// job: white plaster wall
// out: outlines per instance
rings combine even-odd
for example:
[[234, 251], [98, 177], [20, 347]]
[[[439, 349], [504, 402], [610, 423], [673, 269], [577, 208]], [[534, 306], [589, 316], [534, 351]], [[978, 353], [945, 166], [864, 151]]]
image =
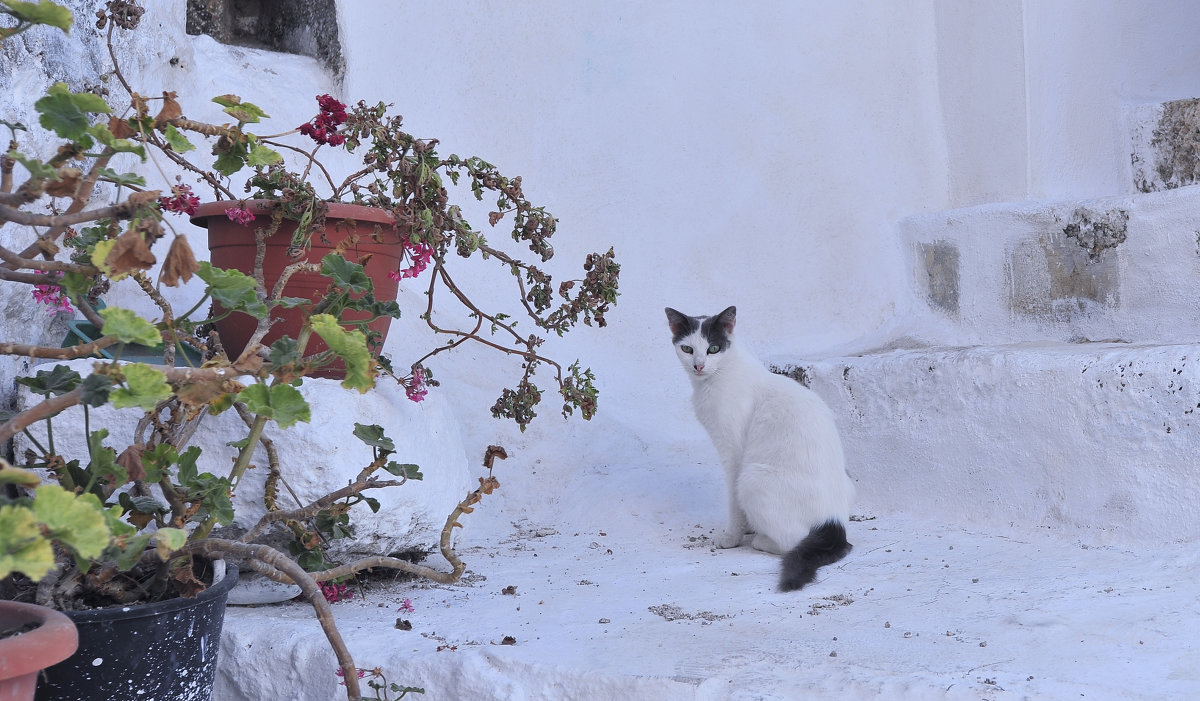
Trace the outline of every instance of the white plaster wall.
[[612, 3], [535, 2], [522, 4], [416, 2], [398, 4], [385, 14], [369, 3], [341, 3], [347, 97], [380, 96], [395, 104], [415, 134], [439, 136], [445, 150], [483, 155], [503, 168], [523, 175], [527, 195], [547, 204], [560, 219], [558, 251], [573, 266], [586, 250], [615, 245], [622, 268], [622, 297], [608, 334], [581, 334], [566, 342], [615, 387], [601, 401], [641, 403], [666, 391], [673, 402], [684, 400], [671, 360], [662, 308], [669, 305], [693, 313], [713, 313], [737, 303], [748, 338], [768, 339], [775, 350], [813, 352], [854, 341], [884, 328], [908, 303], [906, 274], [894, 227], [899, 215], [946, 206], [947, 167], [939, 101], [933, 6], [930, 2]]
[[1200, 25], [1200, 5], [1183, 0], [1136, 2], [1129, 0], [1057, 0], [1053, 2], [1025, 1], [1025, 43], [1029, 116], [1030, 198], [1094, 197], [1132, 192], [1129, 127], [1122, 118], [1128, 105], [1200, 96], [1200, 44], [1195, 39], [1195, 28]]

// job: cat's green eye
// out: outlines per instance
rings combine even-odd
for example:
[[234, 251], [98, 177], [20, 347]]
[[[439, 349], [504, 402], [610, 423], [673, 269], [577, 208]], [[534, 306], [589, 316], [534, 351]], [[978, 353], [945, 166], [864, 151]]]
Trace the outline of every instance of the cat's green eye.
[[689, 355], [693, 353], [693, 348], [689, 346], [685, 345], [681, 345], [683, 346], [680, 346], [680, 350], [686, 354], [690, 354]]
[[722, 351], [719, 345], [713, 344], [708, 349], [707, 354], [716, 354]]

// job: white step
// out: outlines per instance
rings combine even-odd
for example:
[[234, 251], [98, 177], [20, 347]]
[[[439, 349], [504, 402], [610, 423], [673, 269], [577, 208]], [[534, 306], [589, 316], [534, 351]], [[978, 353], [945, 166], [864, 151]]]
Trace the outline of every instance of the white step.
[[848, 467], [857, 484], [862, 507], [910, 513], [956, 523], [972, 522], [1087, 529], [1114, 541], [1173, 542], [1200, 538], [1200, 416], [1200, 345], [1044, 344], [905, 350], [786, 366], [780, 370], [804, 382], [824, 397], [837, 414], [847, 453]]
[[905, 330], [913, 337], [934, 345], [988, 345], [1030, 341], [1121, 341], [1139, 343], [1193, 342], [1200, 336], [1200, 188], [1186, 187], [1167, 191], [1079, 202], [997, 204], [914, 216], [901, 221], [902, 244], [907, 253], [918, 305]]

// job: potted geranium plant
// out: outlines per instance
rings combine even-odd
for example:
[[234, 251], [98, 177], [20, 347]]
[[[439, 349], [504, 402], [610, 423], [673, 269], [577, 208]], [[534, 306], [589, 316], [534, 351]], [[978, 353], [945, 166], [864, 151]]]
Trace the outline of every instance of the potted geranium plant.
[[[152, 100], [137, 93], [114, 64], [111, 83], [126, 91], [120, 101], [55, 83], [36, 104], [39, 125], [57, 141], [44, 155], [22, 148], [26, 127], [6, 122], [13, 144], [0, 161], [0, 285], [23, 285], [53, 309], [74, 309], [99, 330], [99, 338], [67, 348], [28, 342], [23, 328], [5, 327], [0, 354], [63, 362], [134, 344], [162, 350], [162, 364], [104, 361], [38, 366], [21, 382], [36, 398], [15, 415], [0, 419], [0, 447], [21, 433], [30, 446], [7, 461], [37, 470], [47, 482], [33, 490], [16, 484], [0, 491], [0, 515], [31, 525], [22, 531], [0, 528], [0, 598], [34, 597], [64, 610], [82, 599], [131, 607], [153, 597], [182, 598], [218, 588], [220, 558], [300, 587], [312, 604], [344, 672], [349, 699], [360, 697], [353, 664], [318, 586], [369, 566], [388, 566], [446, 582], [456, 581], [465, 568], [449, 544], [457, 518], [498, 485], [489, 470], [502, 448], [487, 451], [488, 477], [448, 516], [441, 542], [449, 573], [384, 556], [309, 573], [285, 553], [257, 541], [285, 523], [305, 544], [319, 544], [319, 521], [344, 518], [349, 505], [372, 502], [368, 492], [421, 477], [416, 466], [395, 462], [396, 447], [379, 426], [359, 425], [353, 436], [372, 448], [373, 458], [350, 484], [330, 484], [328, 494], [296, 509], [280, 509], [267, 493], [268, 514], [239, 538], [214, 536], [212, 529], [233, 519], [230, 493], [248, 467], [270, 421], [282, 430], [312, 418], [311, 409], [295, 387], [332, 365], [347, 392], [369, 392], [381, 378], [395, 378], [412, 400], [420, 400], [432, 383], [429, 358], [469, 340], [521, 358], [521, 373], [492, 406], [492, 414], [527, 425], [543, 395], [533, 380], [538, 366], [551, 366], [565, 415], [593, 416], [597, 403], [592, 374], [577, 363], [565, 368], [542, 350], [543, 338], [515, 328], [516, 320], [478, 305], [455, 283], [456, 260], [492, 259], [514, 274], [514, 301], [539, 329], [561, 335], [579, 322], [600, 324], [616, 298], [619, 267], [610, 252], [588, 256], [582, 278], [554, 285], [548, 273], [491, 244], [467, 223], [446, 186], [459, 178], [477, 196], [496, 194], [491, 225], [513, 218], [512, 239], [529, 247], [543, 263], [551, 258], [555, 218], [526, 200], [518, 178], [507, 178], [482, 159], [438, 156], [435, 141], [412, 138], [383, 105], [346, 108], [329, 97], [318, 98], [319, 116], [295, 132], [310, 145], [298, 152], [248, 130], [263, 110], [235, 96], [216, 98], [236, 123], [217, 125], [190, 120], [170, 92]], [[423, 315], [433, 340], [406, 339], [402, 367], [379, 355], [381, 330], [371, 322], [400, 312], [380, 289], [386, 280], [424, 275], [431, 310], [436, 294], [448, 292], [469, 311], [466, 329], [439, 327], [430, 313]], [[166, 259], [158, 263], [149, 246], [173, 227], [174, 214], [251, 226], [246, 234], [256, 263], [243, 273], [209, 261], [197, 262], [185, 235], [176, 233]], [[101, 427], [87, 427], [83, 454], [66, 454], [52, 441], [54, 416], [67, 408], [103, 406], [145, 412], [134, 435], [110, 435]], [[239, 411], [246, 428], [226, 437], [239, 451], [227, 475], [198, 471], [196, 457], [206, 447], [188, 444], [200, 416]], [[0, 29], [0, 40], [41, 23], [69, 30], [72, 15], [53, 3], [0, 0], [0, 12], [17, 23]], [[98, 14], [111, 53], [115, 33], [135, 29], [144, 10], [129, 0], [110, 0]], [[330, 198], [383, 213], [375, 221], [346, 228], [336, 241], [321, 224], [346, 218], [330, 213]], [[107, 284], [128, 276], [146, 295], [145, 311], [97, 304]], [[341, 148], [363, 159], [339, 182], [315, 159], [319, 148]], [[91, 523], [92, 539], [82, 548], [56, 523], [37, 514], [73, 513]], [[373, 280], [364, 248], [378, 238], [399, 246], [391, 264]], [[214, 304], [178, 311], [159, 286], [190, 286]], [[261, 261], [281, 233], [287, 260], [276, 279], [269, 279]], [[245, 318], [251, 330], [235, 351], [216, 321]], [[320, 277], [310, 295], [289, 293], [287, 280], [301, 274]], [[298, 326], [270, 336], [284, 310], [294, 310]], [[203, 211], [196, 192], [207, 187], [218, 203]], [[242, 199], [229, 178], [244, 176], [249, 197]], [[101, 182], [116, 192], [108, 202], [98, 202]], [[185, 344], [203, 355], [199, 365], [180, 350]], [[290, 170], [281, 151], [302, 154]], [[117, 167], [123, 157], [136, 165], [128, 173]], [[151, 190], [147, 176], [171, 184]], [[188, 160], [204, 151], [204, 166]], [[169, 162], [176, 178], [158, 169]], [[306, 257], [326, 243], [331, 250]]]

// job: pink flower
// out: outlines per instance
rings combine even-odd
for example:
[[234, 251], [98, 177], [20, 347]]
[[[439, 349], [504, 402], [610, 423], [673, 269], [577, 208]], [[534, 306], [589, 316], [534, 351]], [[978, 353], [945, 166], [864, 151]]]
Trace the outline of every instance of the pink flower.
[[[74, 310], [69, 300], [60, 286], [55, 284], [40, 284], [35, 286], [31, 293], [35, 300], [47, 307], [47, 312], [52, 316], [62, 313], [70, 313]], [[57, 276], [61, 277], [62, 273], [58, 271]]]
[[388, 276], [392, 279], [398, 281], [408, 278], [414, 278], [420, 275], [432, 261], [433, 248], [426, 243], [417, 243], [405, 242], [404, 247], [410, 262], [410, 267], [396, 271], [389, 272]]
[[428, 390], [426, 384], [425, 370], [417, 366], [413, 371], [412, 375], [404, 381], [405, 391], [408, 398], [414, 402], [419, 402], [423, 400], [427, 394]]
[[410, 599], [405, 598], [402, 603], [398, 610], [399, 611], [412, 614], [415, 610], [412, 604]]
[[324, 596], [328, 602], [335, 603], [344, 599], [352, 598], [353, 592], [349, 589], [347, 585], [330, 582], [320, 582], [319, 585]]
[[344, 104], [327, 94], [317, 96], [319, 112], [313, 119], [298, 128], [301, 134], [309, 137], [319, 144], [340, 145], [345, 142], [345, 137], [337, 132], [338, 126], [344, 123], [347, 117]]
[[[367, 670], [362, 668], [356, 668], [357, 678], [362, 679], [366, 675]], [[345, 674], [341, 668], [337, 668], [335, 671], [336, 676], [344, 679]], [[345, 686], [345, 681], [339, 682], [339, 686]]]
[[246, 208], [233, 207], [225, 210], [226, 215], [230, 221], [246, 226], [255, 220], [255, 215]]
[[200, 203], [199, 198], [193, 194], [189, 185], [180, 183], [171, 187], [171, 195], [158, 198], [157, 202], [164, 211], [187, 214], [191, 215], [195, 214]]

